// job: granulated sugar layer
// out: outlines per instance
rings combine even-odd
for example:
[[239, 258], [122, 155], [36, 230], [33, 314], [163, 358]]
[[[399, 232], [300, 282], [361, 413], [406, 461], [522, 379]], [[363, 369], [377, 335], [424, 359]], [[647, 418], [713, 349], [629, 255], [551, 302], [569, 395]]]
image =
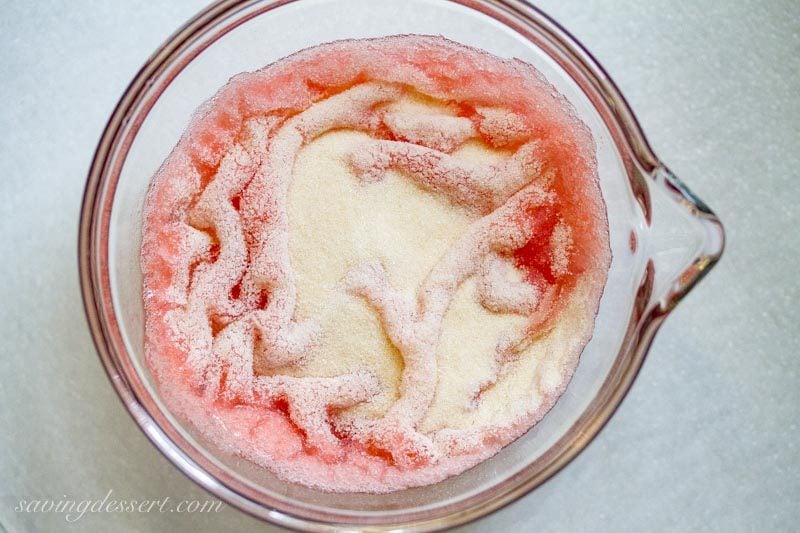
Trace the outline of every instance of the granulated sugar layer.
[[219, 447], [268, 468], [283, 479], [328, 491], [384, 492], [433, 483], [459, 473], [493, 455], [540, 420], [564, 391], [592, 331], [610, 260], [606, 216], [596, 173], [594, 141], [566, 102], [530, 64], [508, 60], [437, 37], [399, 36], [329, 43], [297, 53], [259, 71], [237, 75], [197, 112], [186, 132], [154, 178], [145, 205], [142, 253], [147, 359], [167, 406]]

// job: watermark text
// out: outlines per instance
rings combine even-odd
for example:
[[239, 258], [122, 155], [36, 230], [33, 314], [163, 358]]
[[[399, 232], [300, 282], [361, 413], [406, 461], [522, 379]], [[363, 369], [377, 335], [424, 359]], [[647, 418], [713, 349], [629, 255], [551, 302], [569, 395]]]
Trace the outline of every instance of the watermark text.
[[111, 488], [102, 499], [76, 499], [65, 496], [55, 499], [20, 499], [14, 508], [17, 513], [56, 513], [63, 514], [66, 521], [72, 523], [77, 522], [88, 514], [108, 513], [219, 513], [225, 506], [223, 502], [216, 500], [193, 500], [189, 499], [181, 500], [171, 498], [167, 496], [157, 499], [115, 498]]

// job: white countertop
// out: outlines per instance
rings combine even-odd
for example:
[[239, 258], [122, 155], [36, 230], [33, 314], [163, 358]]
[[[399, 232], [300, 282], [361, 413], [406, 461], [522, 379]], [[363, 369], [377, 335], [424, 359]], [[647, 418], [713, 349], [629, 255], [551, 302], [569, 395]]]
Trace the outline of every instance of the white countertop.
[[[800, 528], [800, 288], [796, 273], [800, 257], [800, 5], [796, 1], [711, 0], [689, 3], [655, 0], [640, 2], [549, 0], [540, 4], [589, 48], [614, 78], [637, 114], [657, 154], [716, 211], [728, 229], [728, 248], [722, 261], [665, 323], [634, 387], [611, 422], [583, 453], [549, 482], [520, 501], [463, 530], [476, 531], [788, 531]], [[62, 514], [16, 512], [20, 499], [101, 499], [112, 489], [114, 498], [208, 499], [207, 495], [161, 456], [130, 419], [107, 380], [89, 337], [79, 293], [76, 252], [78, 215], [85, 177], [98, 137], [119, 96], [145, 59], [169, 34], [204, 5], [205, 0], [102, 2], [37, 1], [0, 4], [0, 170], [0, 234], [2, 242], [0, 297], [0, 531], [107, 530], [242, 531], [262, 524], [230, 507], [218, 513], [97, 513], [68, 524]]]

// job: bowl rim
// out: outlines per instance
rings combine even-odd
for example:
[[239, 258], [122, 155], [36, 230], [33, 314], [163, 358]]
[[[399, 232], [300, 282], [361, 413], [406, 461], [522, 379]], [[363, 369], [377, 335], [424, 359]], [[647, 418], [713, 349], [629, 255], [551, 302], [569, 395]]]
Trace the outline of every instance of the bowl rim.
[[[152, 401], [142, 395], [142, 386], [130, 378], [137, 375], [126, 355], [114, 314], [108, 274], [101, 269], [103, 253], [107, 254], [108, 224], [116, 182], [135, 133], [160, 92], [147, 101], [137, 125], [129, 120], [157, 76], [172, 65], [174, 76], [213, 41], [253, 17], [299, 0], [219, 0], [202, 10], [168, 38], [143, 65], [124, 92], [107, 123], [95, 151], [87, 177], [80, 217], [78, 257], [83, 304], [92, 338], [107, 375], [127, 410], [151, 442], [183, 473], [212, 494], [247, 513], [284, 527], [320, 531], [335, 528], [379, 528], [426, 530], [453, 527], [479, 518], [506, 506], [544, 483], [571, 461], [592, 441], [618, 408], [639, 371], [658, 328], [680, 300], [716, 265], [724, 248], [724, 230], [718, 218], [653, 153], [632, 110], [610, 77], [595, 59], [569, 32], [527, 0], [440, 0], [471, 8], [488, 15], [519, 33], [547, 53], [572, 76], [603, 117], [619, 149], [633, 188], [649, 224], [649, 188], [661, 187], [703, 227], [709, 237], [700, 253], [664, 295], [652, 295], [654, 270], [651, 261], [637, 293], [625, 340], [600, 390], [573, 426], [545, 453], [504, 483], [507, 489], [487, 496], [489, 488], [458, 503], [459, 510], [432, 517], [410, 513], [400, 521], [384, 522], [305, 512], [300, 506], [283, 510], [279, 505], [269, 507], [255, 499], [256, 494], [203, 458], [201, 453], [174, 429], [161, 427], [152, 413]], [[213, 40], [190, 50], [206, 30], [257, 4], [264, 4], [254, 13], [249, 13], [218, 31]], [[532, 467], [541, 462], [544, 466], [532, 473]], [[163, 80], [162, 91], [173, 78]]]

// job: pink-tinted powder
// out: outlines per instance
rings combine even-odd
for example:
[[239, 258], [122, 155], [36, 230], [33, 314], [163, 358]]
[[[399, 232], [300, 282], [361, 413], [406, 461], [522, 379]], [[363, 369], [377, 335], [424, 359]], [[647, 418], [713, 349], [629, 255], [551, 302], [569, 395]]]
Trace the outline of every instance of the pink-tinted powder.
[[[605, 209], [598, 186], [593, 139], [566, 102], [530, 64], [504, 59], [438, 37], [397, 36], [379, 39], [342, 41], [307, 49], [256, 72], [237, 75], [196, 113], [187, 131], [153, 179], [145, 204], [142, 253], [147, 359], [167, 406], [221, 448], [269, 468], [283, 479], [330, 491], [383, 492], [433, 483], [463, 471], [494, 454], [539, 421], [564, 391], [591, 332], [610, 261]], [[404, 361], [397, 399], [381, 418], [345, 417], [339, 414], [372, 398], [385, 386], [368, 367], [352, 368], [340, 375], [324, 377], [256, 371], [253, 364], [302, 370], [320, 336], [314, 317], [298, 321], [296, 282], [289, 251], [287, 198], [297, 152], [327, 132], [344, 129], [364, 132], [371, 137], [351, 152], [347, 163], [364, 186], [383, 180], [387, 172], [399, 172], [417, 185], [421, 194], [433, 194], [476, 219], [431, 269], [413, 299], [394, 287], [379, 260], [354, 266], [342, 281], [345, 291], [369, 304]], [[581, 341], [568, 347], [557, 385], [549, 388], [535, 409], [521, 410], [502, 424], [424, 432], [419, 429], [437, 390], [437, 349], [445, 316], [457, 290], [470, 278], [476, 279], [479, 304], [492, 312], [526, 316], [525, 331], [496, 347], [493, 377], [480, 385], [470, 401], [477, 405], [526, 347], [547, 335], [568, 307], [578, 305], [584, 319], [571, 335]], [[413, 93], [437, 100], [453, 112], [443, 116], [399, 111], [386, 105]], [[499, 163], [472, 162], [455, 156], [453, 151], [471, 139], [510, 154]]]

